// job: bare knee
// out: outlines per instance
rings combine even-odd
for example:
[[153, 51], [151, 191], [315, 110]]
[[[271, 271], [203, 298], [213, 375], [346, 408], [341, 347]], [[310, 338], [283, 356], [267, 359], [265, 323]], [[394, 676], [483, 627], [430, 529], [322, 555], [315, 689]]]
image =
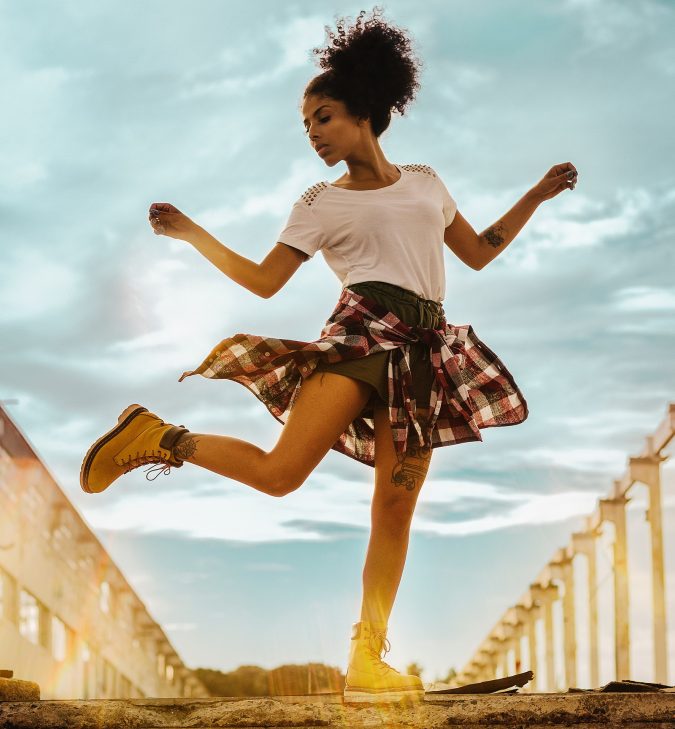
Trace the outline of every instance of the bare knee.
[[276, 482], [273, 495], [277, 497], [281, 497], [289, 494], [298, 489], [304, 482], [299, 483], [296, 481], [289, 481], [285, 482], [284, 481], [280, 482]]
[[295, 473], [281, 471], [277, 469], [276, 473], [272, 479], [272, 496], [281, 497], [287, 495], [300, 488], [306, 479], [306, 476], [302, 477]]

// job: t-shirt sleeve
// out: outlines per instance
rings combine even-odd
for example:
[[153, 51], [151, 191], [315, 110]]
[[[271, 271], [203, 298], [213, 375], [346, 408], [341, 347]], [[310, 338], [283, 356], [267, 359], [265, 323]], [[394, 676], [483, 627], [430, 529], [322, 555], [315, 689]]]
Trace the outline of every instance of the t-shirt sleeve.
[[445, 227], [448, 227], [452, 222], [455, 216], [457, 209], [457, 204], [453, 197], [450, 194], [441, 178], [435, 170], [436, 180], [442, 196], [442, 200], [443, 212], [445, 220]]
[[300, 198], [293, 206], [285, 226], [277, 237], [277, 241], [298, 249], [307, 254], [310, 258], [326, 244], [326, 237], [315, 212]]

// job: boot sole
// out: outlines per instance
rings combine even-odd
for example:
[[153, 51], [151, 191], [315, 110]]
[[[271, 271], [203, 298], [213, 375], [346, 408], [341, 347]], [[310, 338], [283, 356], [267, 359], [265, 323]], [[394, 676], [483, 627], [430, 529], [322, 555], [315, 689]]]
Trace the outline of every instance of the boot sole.
[[351, 703], [364, 703], [395, 702], [407, 700], [418, 701], [424, 701], [425, 689], [396, 690], [386, 689], [373, 690], [357, 689], [349, 689], [345, 688], [343, 692], [343, 701]]
[[122, 429], [126, 427], [131, 420], [143, 412], [147, 412], [149, 410], [143, 406], [135, 409], [121, 422], [120, 422], [94, 442], [87, 452], [83, 461], [80, 472], [80, 483], [82, 490], [88, 493], [102, 493], [93, 491], [88, 487], [88, 478], [91, 465], [95, 456], [102, 447], [119, 433]]

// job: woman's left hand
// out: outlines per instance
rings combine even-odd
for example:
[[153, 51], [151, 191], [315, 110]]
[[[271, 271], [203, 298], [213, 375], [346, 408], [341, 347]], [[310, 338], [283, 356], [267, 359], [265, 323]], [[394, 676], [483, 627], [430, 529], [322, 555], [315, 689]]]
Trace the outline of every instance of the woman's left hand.
[[557, 195], [565, 189], [574, 189], [578, 178], [578, 174], [576, 169], [572, 163], [568, 162], [554, 165], [538, 183], [531, 190], [541, 201], [549, 199]]

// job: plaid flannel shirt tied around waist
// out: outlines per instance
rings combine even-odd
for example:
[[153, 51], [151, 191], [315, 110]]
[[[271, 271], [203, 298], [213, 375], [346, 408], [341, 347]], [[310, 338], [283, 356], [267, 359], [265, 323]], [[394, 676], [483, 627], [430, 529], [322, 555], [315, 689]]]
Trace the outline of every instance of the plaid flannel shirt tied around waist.
[[[519, 424], [528, 417], [527, 403], [513, 377], [498, 356], [479, 339], [471, 325], [448, 325], [443, 312], [437, 329], [407, 325], [387, 308], [347, 288], [343, 289], [336, 306], [316, 341], [306, 342], [240, 333], [221, 341], [195, 370], [184, 372], [178, 380], [198, 373], [207, 378], [230, 379], [244, 385], [260, 399], [279, 422], [285, 423], [305, 378], [310, 376], [319, 361], [331, 363], [365, 356], [388, 350], [388, 409], [395, 449], [400, 457], [406, 452], [409, 435], [416, 437], [419, 445], [433, 448], [468, 441], [482, 440], [480, 428]], [[417, 419], [410, 366], [410, 344], [421, 341], [430, 348], [429, 364], [434, 370], [434, 382], [430, 398], [430, 416], [421, 423]], [[354, 459], [375, 467], [374, 420], [360, 414], [331, 448]]]

